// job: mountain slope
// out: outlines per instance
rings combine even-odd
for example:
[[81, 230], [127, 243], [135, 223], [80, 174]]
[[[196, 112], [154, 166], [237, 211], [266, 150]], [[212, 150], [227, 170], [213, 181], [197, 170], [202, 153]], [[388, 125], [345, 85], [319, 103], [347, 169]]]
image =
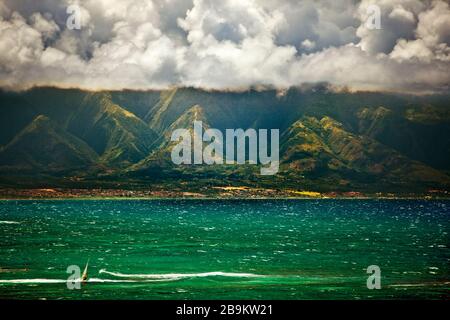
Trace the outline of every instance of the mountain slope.
[[2, 171], [17, 170], [32, 170], [40, 172], [56, 172], [71, 171], [88, 167], [94, 165], [98, 160], [98, 156], [87, 144], [54, 123], [47, 117], [42, 115], [37, 117], [10, 142], [10, 143], [0, 150], [0, 166]]
[[450, 118], [445, 110], [437, 110], [431, 107], [421, 108], [408, 108], [400, 112], [395, 112], [385, 107], [371, 108], [364, 107], [357, 112], [358, 122], [358, 132], [374, 139], [399, 151], [409, 157], [420, 161], [439, 169], [449, 168], [450, 158]]
[[361, 181], [381, 183], [386, 182], [394, 184], [425, 183], [448, 184], [450, 180], [448, 176], [436, 170], [417, 161], [411, 160], [393, 149], [384, 145], [369, 137], [356, 135], [346, 131], [343, 125], [330, 117], [324, 117], [320, 120], [313, 117], [303, 117], [292, 125], [283, 136], [281, 152], [283, 155], [282, 162], [288, 169], [310, 177], [339, 176], [342, 181], [355, 179]]
[[[234, 183], [256, 186], [288, 188], [364, 190], [411, 190], [450, 189], [447, 176], [450, 172], [450, 95], [415, 96], [370, 92], [336, 92], [324, 86], [307, 88], [293, 88], [281, 92], [274, 90], [231, 92], [208, 91], [191, 88], [179, 88], [161, 91], [111, 91], [89, 92], [75, 89], [37, 88], [23, 92], [0, 92], [0, 163], [3, 170], [0, 174], [0, 183], [4, 181], [6, 173], [21, 179], [10, 178], [10, 185], [46, 171], [52, 173], [73, 172], [75, 167], [86, 173], [82, 178], [96, 186], [104, 183], [128, 185], [134, 183], [144, 185], [174, 183], [203, 186]], [[281, 167], [279, 173], [272, 177], [260, 177], [259, 166], [245, 165], [205, 165], [175, 166], [169, 156], [175, 143], [169, 140], [174, 129], [184, 128], [192, 131], [194, 120], [202, 120], [204, 128], [229, 129], [279, 129], [282, 134], [280, 144]], [[30, 123], [41, 114], [46, 125], [37, 122], [39, 130], [29, 128]], [[73, 181], [76, 186], [80, 173], [66, 174], [64, 179]], [[46, 148], [53, 145], [57, 148], [52, 156]], [[60, 177], [51, 181], [62, 181]], [[43, 144], [48, 140], [49, 146]]]
[[100, 156], [100, 161], [110, 166], [114, 166], [123, 167], [139, 161], [149, 154], [152, 146], [157, 136], [144, 122], [132, 113], [113, 103], [109, 94], [105, 93], [89, 94], [84, 99], [77, 111], [73, 113], [67, 124], [67, 130], [76, 135], [88, 143]]
[[192, 138], [193, 135], [193, 127], [194, 121], [202, 121], [203, 129], [205, 130], [211, 127], [202, 107], [198, 105], [194, 105], [183, 114], [166, 129], [162, 133], [160, 137], [156, 142], [154, 152], [141, 161], [131, 167], [128, 171], [143, 174], [153, 172], [159, 168], [171, 169], [176, 169], [171, 160], [171, 149], [179, 142], [175, 141], [171, 141], [171, 134], [177, 129], [184, 129], [188, 130]]

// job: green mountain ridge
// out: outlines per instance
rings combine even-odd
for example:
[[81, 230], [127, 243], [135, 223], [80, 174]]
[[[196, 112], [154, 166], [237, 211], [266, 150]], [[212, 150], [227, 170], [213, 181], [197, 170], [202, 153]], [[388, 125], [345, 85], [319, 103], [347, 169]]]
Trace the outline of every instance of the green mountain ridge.
[[[450, 154], [450, 96], [412, 96], [381, 93], [363, 93], [334, 92], [320, 86], [308, 89], [292, 88], [282, 93], [275, 90], [235, 92], [211, 92], [190, 88], [175, 88], [170, 90], [145, 92], [121, 91], [87, 92], [73, 89], [37, 88], [20, 93], [0, 92], [0, 187], [7, 173], [9, 185], [13, 176], [18, 186], [25, 177], [37, 178], [59, 172], [74, 172], [63, 179], [89, 182], [90, 187], [100, 186], [108, 180], [108, 185], [142, 185], [191, 183], [197, 187], [218, 184], [247, 185], [283, 188], [303, 187], [312, 190], [386, 190], [390, 188], [397, 191], [424, 190], [432, 188], [449, 190]], [[170, 152], [175, 143], [170, 141], [172, 131], [181, 128], [192, 130], [194, 120], [202, 120], [204, 128], [231, 129], [280, 129], [280, 172], [274, 177], [260, 177], [258, 165], [187, 165], [175, 166], [170, 160]]]
[[93, 166], [98, 160], [98, 155], [84, 142], [66, 131], [53, 122], [46, 116], [41, 115], [37, 117], [24, 129], [7, 145], [0, 149], [0, 168], [7, 171], [14, 170], [23, 170], [27, 171], [38, 170], [42, 172], [60, 172], [77, 170]]
[[382, 180], [407, 182], [408, 180], [444, 184], [449, 183], [449, 177], [435, 169], [408, 158], [393, 149], [384, 145], [369, 137], [356, 135], [346, 131], [343, 125], [335, 120], [324, 116], [321, 120], [313, 117], [304, 117], [292, 125], [285, 134], [282, 143], [284, 147], [282, 163], [286, 163], [292, 171], [317, 177], [335, 174], [340, 174], [344, 180], [350, 176], [382, 181]]
[[[128, 168], [127, 172], [135, 174], [144, 174], [147, 176], [155, 175], [160, 169], [171, 170], [175, 169], [171, 161], [171, 149], [179, 142], [175, 141], [171, 141], [172, 132], [178, 129], [187, 129], [192, 137], [193, 135], [193, 127], [194, 121], [202, 121], [204, 130], [210, 128], [209, 122], [205, 115], [202, 107], [198, 105], [195, 105], [190, 108], [168, 127], [164, 129], [161, 135], [155, 144], [155, 151], [136, 164]], [[186, 166], [184, 166], [185, 170], [193, 169]], [[161, 175], [160, 171], [157, 175]]]
[[125, 167], [145, 157], [150, 151], [153, 143], [157, 136], [144, 122], [132, 113], [113, 103], [109, 94], [104, 93], [102, 94], [90, 94], [85, 97], [79, 109], [71, 117], [67, 125], [68, 130], [82, 139], [88, 142], [91, 146], [100, 156], [100, 161], [105, 164], [111, 166]]

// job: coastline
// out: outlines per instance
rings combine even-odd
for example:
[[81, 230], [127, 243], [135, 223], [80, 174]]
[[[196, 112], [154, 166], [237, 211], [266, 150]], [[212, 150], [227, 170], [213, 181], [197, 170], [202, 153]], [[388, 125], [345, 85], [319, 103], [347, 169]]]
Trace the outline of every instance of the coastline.
[[[207, 193], [189, 191], [149, 190], [100, 189], [14, 189], [10, 188], [6, 189], [0, 189], [0, 201], [32, 201], [41, 200], [45, 201], [58, 200], [81, 200], [85, 201], [90, 200], [112, 200], [116, 201], [133, 200], [214, 200], [228, 201], [239, 200], [339, 200], [450, 200], [450, 193], [447, 191], [431, 191], [427, 193], [366, 193], [350, 191], [351, 192], [334, 192], [322, 193], [310, 191], [284, 190], [280, 190], [240, 187], [213, 187]], [[211, 190], [227, 191], [225, 192], [211, 192]]]

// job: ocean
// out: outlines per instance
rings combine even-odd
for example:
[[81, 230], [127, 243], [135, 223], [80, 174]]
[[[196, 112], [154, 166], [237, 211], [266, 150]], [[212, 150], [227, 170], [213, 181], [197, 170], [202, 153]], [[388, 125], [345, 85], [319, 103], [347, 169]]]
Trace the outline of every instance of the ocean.
[[[173, 200], [0, 200], [0, 299], [448, 299], [450, 295], [450, 200], [344, 200], [329, 199], [313, 200]], [[81, 284], [80, 289], [68, 289], [68, 266], [78, 266], [82, 272], [88, 260], [88, 281]], [[367, 267], [377, 265], [381, 273], [381, 289], [367, 289]]]

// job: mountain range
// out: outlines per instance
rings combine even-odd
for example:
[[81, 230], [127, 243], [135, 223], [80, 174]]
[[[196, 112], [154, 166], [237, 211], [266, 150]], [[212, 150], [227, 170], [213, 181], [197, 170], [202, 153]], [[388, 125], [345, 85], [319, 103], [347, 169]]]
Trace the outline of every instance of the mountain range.
[[[183, 186], [191, 190], [221, 186], [242, 186], [281, 189], [312, 190], [321, 192], [342, 191], [383, 192], [423, 192], [431, 189], [450, 190], [450, 95], [413, 96], [390, 93], [333, 91], [325, 84], [286, 90], [254, 89], [240, 92], [212, 91], [190, 88], [177, 88], [159, 91], [107, 91], [89, 92], [76, 89], [36, 88], [21, 92], [0, 91], [0, 187], [79, 187], [83, 188], [104, 187], [141, 188]], [[174, 165], [169, 158], [174, 143], [169, 140], [173, 130], [180, 128], [192, 129], [194, 120], [202, 121], [205, 127], [224, 129], [280, 129], [280, 172], [274, 176], [261, 176], [257, 165]]]

